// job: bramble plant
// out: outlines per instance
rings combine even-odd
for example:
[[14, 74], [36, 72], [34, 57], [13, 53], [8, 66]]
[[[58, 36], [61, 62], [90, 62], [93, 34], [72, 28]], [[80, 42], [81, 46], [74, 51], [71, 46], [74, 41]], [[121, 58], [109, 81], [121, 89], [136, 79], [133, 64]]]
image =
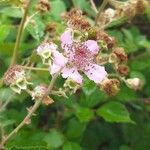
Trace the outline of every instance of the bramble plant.
[[[79, 150], [83, 149], [88, 150], [94, 150], [98, 149], [98, 142], [88, 147], [87, 141], [92, 138], [85, 138], [86, 135], [90, 137], [93, 128], [95, 133], [94, 125], [97, 130], [98, 134], [104, 134], [98, 128], [99, 124], [96, 123], [98, 116], [104, 118], [106, 122], [127, 123], [136, 124], [136, 120], [131, 119], [128, 111], [125, 106], [125, 103], [132, 103], [133, 107], [138, 107], [133, 100], [138, 99], [136, 94], [141, 92], [139, 99], [148, 96], [142, 92], [145, 82], [143, 76], [139, 73], [134, 72], [136, 66], [134, 62], [138, 56], [137, 50], [141, 48], [145, 49], [150, 47], [150, 43], [147, 39], [140, 35], [138, 29], [134, 27], [129, 31], [125, 29], [125, 25], [135, 19], [138, 15], [142, 16], [147, 15], [150, 19], [150, 3], [146, 0], [129, 0], [125, 1], [113, 0], [103, 0], [100, 4], [92, 0], [74, 0], [70, 1], [62, 0], [54, 0], [50, 1], [46, 0], [2, 0], [0, 3], [0, 48], [1, 52], [0, 57], [1, 64], [0, 97], [0, 149], [38, 149], [42, 150], [47, 149]], [[123, 150], [133, 148], [126, 146], [118, 150]], [[31, 118], [37, 113], [36, 117], [38, 122]], [[87, 131], [91, 121], [94, 126], [89, 127], [89, 131]], [[98, 135], [92, 137], [97, 141]], [[106, 143], [105, 149], [114, 149], [108, 148]], [[146, 102], [149, 100], [145, 99], [142, 101]], [[26, 102], [29, 98], [31, 102]], [[137, 35], [133, 36], [130, 32]], [[140, 41], [140, 45], [136, 44]], [[25, 115], [26, 109], [28, 113]], [[105, 128], [104, 124], [101, 128]], [[99, 138], [103, 141], [105, 139]]]

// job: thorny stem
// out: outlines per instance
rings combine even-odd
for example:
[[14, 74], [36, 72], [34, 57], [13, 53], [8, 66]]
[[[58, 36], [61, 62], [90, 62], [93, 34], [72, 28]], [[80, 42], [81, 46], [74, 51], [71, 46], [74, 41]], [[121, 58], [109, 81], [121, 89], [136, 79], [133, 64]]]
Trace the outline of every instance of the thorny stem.
[[44, 98], [51, 93], [52, 89], [57, 78], [60, 72], [59, 72], [55, 74], [54, 74], [51, 81], [47, 91], [43, 97], [41, 99], [37, 100], [36, 101], [35, 103], [27, 115], [19, 125], [7, 136], [3, 139], [0, 145], [0, 150], [2, 150], [7, 141], [20, 130], [23, 126], [27, 124], [28, 121], [30, 121], [30, 119], [36, 110], [37, 110], [41, 103]]
[[96, 15], [95, 25], [99, 24], [98, 23], [99, 18], [106, 5], [108, 4], [109, 0], [103, 0], [103, 1], [98, 12], [97, 17]]
[[32, 0], [28, 0], [26, 5], [25, 8], [23, 17], [21, 21], [21, 24], [20, 24], [17, 36], [15, 45], [12, 58], [11, 61], [10, 67], [11, 66], [14, 64], [15, 64], [18, 52], [18, 50], [20, 43], [23, 31], [25, 22], [27, 17], [28, 12], [31, 1]]

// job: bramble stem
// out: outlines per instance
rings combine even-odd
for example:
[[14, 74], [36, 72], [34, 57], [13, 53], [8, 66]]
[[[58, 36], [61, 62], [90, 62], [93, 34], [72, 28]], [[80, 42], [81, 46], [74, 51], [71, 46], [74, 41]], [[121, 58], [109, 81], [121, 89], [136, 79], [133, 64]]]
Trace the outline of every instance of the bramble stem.
[[20, 43], [22, 36], [23, 31], [25, 22], [27, 17], [28, 12], [30, 3], [31, 3], [31, 0], [29, 0], [25, 3], [27, 3], [25, 7], [23, 18], [22, 17], [21, 23], [19, 27], [18, 33], [17, 36], [15, 45], [12, 57], [11, 61], [10, 66], [14, 65], [16, 63], [16, 59], [18, 54], [18, 51]]
[[35, 103], [27, 115], [19, 125], [7, 136], [3, 139], [0, 145], [0, 150], [3, 149], [4, 146], [8, 140], [20, 130], [23, 126], [27, 124], [28, 121], [30, 121], [30, 119], [34, 113], [38, 108], [42, 102], [42, 101], [45, 97], [51, 93], [52, 89], [57, 78], [59, 74], [59, 72], [55, 74], [54, 74], [51, 81], [47, 91], [43, 97], [41, 99], [37, 100], [36, 101]]
[[21, 66], [21, 68], [29, 70], [42, 71], [49, 71], [49, 69], [47, 68], [37, 68], [33, 67]]
[[98, 12], [98, 11], [95, 4], [93, 0], [90, 0], [91, 5], [93, 9], [97, 14]]
[[108, 4], [109, 0], [103, 0], [103, 1], [99, 9], [98, 13], [96, 17], [95, 24], [96, 26], [98, 23], [98, 21], [102, 12], [107, 4]]

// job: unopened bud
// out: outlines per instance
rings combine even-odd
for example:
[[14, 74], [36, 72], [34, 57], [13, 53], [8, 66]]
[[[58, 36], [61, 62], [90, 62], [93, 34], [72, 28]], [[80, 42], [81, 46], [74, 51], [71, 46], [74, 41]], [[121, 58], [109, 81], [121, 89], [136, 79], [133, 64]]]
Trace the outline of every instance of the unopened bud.
[[103, 91], [110, 96], [114, 96], [119, 92], [120, 88], [119, 89], [120, 83], [118, 79], [105, 79], [101, 84], [101, 90]]
[[128, 87], [135, 90], [139, 90], [141, 87], [141, 80], [138, 78], [130, 78], [132, 79], [127, 79], [125, 82]]

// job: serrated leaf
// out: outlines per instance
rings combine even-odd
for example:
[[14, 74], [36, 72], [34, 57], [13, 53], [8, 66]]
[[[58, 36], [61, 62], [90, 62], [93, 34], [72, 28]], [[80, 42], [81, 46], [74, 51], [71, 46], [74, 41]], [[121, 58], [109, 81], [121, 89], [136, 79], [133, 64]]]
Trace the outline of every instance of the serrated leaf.
[[87, 78], [84, 79], [83, 92], [84, 92], [86, 96], [90, 96], [96, 89], [96, 84]]
[[60, 147], [64, 142], [64, 138], [62, 134], [55, 129], [53, 129], [46, 135], [48, 136], [45, 136], [44, 140], [48, 145], [49, 147], [56, 148]]
[[92, 110], [88, 108], [78, 106], [76, 111], [76, 115], [77, 117], [80, 121], [81, 122], [87, 122], [91, 120], [94, 116], [94, 114]]
[[97, 110], [97, 114], [101, 117], [103, 117], [106, 121], [111, 122], [123, 122], [130, 123], [134, 123], [130, 118], [129, 113], [125, 106], [122, 104], [118, 102], [109, 102], [105, 104]]

